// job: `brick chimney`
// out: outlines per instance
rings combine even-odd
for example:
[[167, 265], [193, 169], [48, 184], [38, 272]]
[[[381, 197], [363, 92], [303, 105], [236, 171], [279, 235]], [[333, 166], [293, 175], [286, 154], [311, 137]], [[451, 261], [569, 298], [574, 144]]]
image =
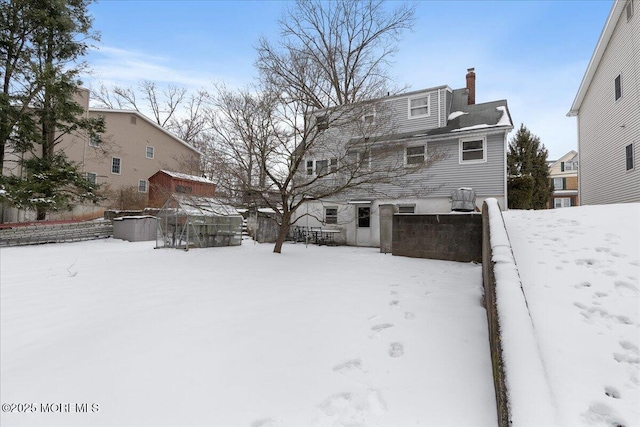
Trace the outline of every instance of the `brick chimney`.
[[475, 83], [476, 79], [476, 74], [475, 76], [474, 68], [469, 68], [466, 77], [466, 86], [468, 94], [468, 105], [472, 105], [475, 104], [476, 87]]

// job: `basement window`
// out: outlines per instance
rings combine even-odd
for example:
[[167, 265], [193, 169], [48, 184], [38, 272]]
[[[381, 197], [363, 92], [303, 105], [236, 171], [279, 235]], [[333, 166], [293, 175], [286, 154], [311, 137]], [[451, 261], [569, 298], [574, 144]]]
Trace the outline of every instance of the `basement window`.
[[415, 205], [411, 204], [412, 205], [398, 205], [398, 213], [402, 213], [413, 214], [415, 213]]

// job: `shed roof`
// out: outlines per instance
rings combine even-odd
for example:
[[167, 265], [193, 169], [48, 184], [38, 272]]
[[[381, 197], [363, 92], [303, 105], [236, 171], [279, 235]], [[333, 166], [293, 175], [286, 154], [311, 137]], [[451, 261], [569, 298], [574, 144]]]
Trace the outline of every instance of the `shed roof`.
[[161, 170], [156, 173], [163, 173], [172, 177], [175, 178], [192, 181], [210, 184], [216, 184], [207, 178], [198, 176], [192, 175], [166, 170]]

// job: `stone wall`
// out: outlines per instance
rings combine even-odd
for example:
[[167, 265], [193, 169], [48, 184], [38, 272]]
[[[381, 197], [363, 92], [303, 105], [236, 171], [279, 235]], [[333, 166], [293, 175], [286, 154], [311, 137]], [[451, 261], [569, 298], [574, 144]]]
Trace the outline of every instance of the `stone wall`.
[[396, 214], [393, 218], [392, 255], [464, 262], [482, 262], [482, 215], [478, 213], [470, 213], [468, 214]]

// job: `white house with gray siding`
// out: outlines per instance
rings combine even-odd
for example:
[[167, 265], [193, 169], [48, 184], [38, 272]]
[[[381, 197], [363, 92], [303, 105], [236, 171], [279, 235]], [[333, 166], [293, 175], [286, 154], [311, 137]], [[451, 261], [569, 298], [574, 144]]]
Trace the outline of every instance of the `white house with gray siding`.
[[578, 128], [578, 146], [580, 170], [579, 177], [579, 197], [581, 205], [640, 202], [640, 157], [640, 47], [640, 5], [638, 0], [617, 0], [613, 5], [568, 116], [576, 116]]
[[[454, 90], [445, 85], [386, 97], [372, 102], [373, 108], [363, 108], [362, 121], [366, 123], [379, 121], [382, 109], [389, 122], [364, 139], [354, 128], [352, 134], [344, 129], [334, 130], [330, 124], [325, 131], [326, 142], [307, 152], [299, 180], [312, 179], [322, 176], [318, 183], [325, 179], [339, 179], [341, 156], [337, 153], [356, 148], [365, 141], [371, 148], [371, 153], [378, 150], [387, 157], [374, 159], [374, 154], [359, 152], [358, 163], [363, 161], [402, 165], [408, 168], [423, 164], [429, 167], [418, 168], [403, 178], [401, 184], [392, 180], [351, 189], [321, 200], [310, 200], [297, 210], [294, 217], [296, 226], [336, 230], [335, 240], [350, 245], [380, 247], [380, 226], [379, 209], [381, 205], [393, 205], [397, 213], [451, 213], [451, 192], [460, 188], [471, 188], [475, 191], [477, 208], [487, 198], [497, 198], [501, 207], [506, 209], [507, 203], [506, 157], [507, 137], [513, 126], [506, 100], [475, 104], [475, 71], [469, 68], [466, 78], [467, 87]], [[335, 176], [322, 174], [335, 167]], [[434, 157], [440, 160], [429, 164]], [[392, 151], [386, 147], [397, 147]]]

